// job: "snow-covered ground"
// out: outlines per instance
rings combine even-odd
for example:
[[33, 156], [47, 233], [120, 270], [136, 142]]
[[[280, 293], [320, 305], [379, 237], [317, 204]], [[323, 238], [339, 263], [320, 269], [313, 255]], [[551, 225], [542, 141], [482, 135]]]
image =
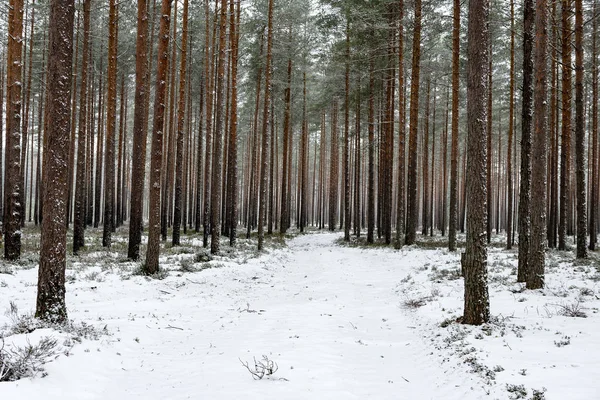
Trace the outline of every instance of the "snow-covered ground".
[[[0, 383], [0, 398], [13, 399], [315, 399], [593, 399], [600, 398], [599, 282], [600, 274], [593, 263], [577, 266], [563, 262], [557, 253], [549, 253], [547, 288], [540, 291], [524, 291], [515, 282], [516, 253], [490, 248], [490, 291], [493, 322], [482, 327], [468, 327], [455, 323], [462, 310], [462, 279], [458, 279], [459, 254], [430, 246], [398, 249], [341, 246], [339, 233], [320, 233], [298, 236], [283, 246], [253, 258], [243, 251], [205, 263], [187, 252], [162, 256], [163, 267], [171, 271], [163, 281], [131, 274], [132, 264], [119, 259], [122, 255], [100, 251], [87, 256], [98, 260], [96, 264], [72, 262], [68, 270], [67, 301], [70, 319], [108, 330], [108, 334], [79, 344], [63, 343], [64, 335], [48, 328], [6, 338], [7, 345], [54, 334], [66, 352], [45, 366], [47, 376]], [[15, 268], [12, 275], [0, 274], [0, 308], [7, 308], [11, 299], [23, 313], [35, 309], [37, 269]], [[273, 376], [256, 381], [241, 362], [253, 363], [264, 355], [279, 365]], [[574, 307], [588, 318], [563, 316]], [[0, 315], [0, 326], [11, 323], [9, 316]]]

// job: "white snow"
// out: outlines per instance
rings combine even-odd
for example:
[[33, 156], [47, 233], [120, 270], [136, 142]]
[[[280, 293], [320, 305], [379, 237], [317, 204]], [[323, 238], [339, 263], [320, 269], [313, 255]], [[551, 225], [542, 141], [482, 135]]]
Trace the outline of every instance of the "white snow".
[[[172, 271], [164, 281], [120, 273], [119, 253], [99, 252], [86, 257], [98, 260], [98, 266], [82, 268], [76, 262], [67, 272], [67, 302], [70, 319], [108, 328], [111, 334], [96, 341], [84, 341], [46, 366], [47, 376], [0, 384], [0, 398], [13, 399], [309, 399], [495, 399], [517, 398], [506, 390], [507, 384], [524, 385], [532, 399], [532, 390], [546, 388], [545, 399], [596, 399], [600, 392], [600, 362], [597, 356], [600, 350], [598, 284], [591, 279], [598, 274], [593, 266], [574, 267], [570, 264], [554, 262], [555, 253], [550, 255], [546, 290], [523, 292], [511, 274], [517, 254], [491, 247], [489, 256], [491, 309], [496, 322], [482, 327], [469, 327], [453, 323], [442, 329], [441, 322], [462, 314], [462, 279], [453, 279], [461, 254], [412, 246], [404, 249], [344, 247], [336, 243], [341, 234], [321, 233], [300, 236], [288, 242], [288, 247], [271, 251], [257, 258], [218, 258], [210, 262], [211, 268], [191, 273], [176, 273], [172, 258], [161, 257], [161, 265]], [[14, 275], [0, 275], [1, 308], [8, 307], [8, 300], [14, 300], [22, 312], [35, 309], [37, 269], [15, 269]], [[270, 379], [254, 380], [240, 362], [261, 358], [265, 354], [280, 367]], [[572, 318], [559, 315], [562, 306], [571, 304], [578, 298], [588, 318]], [[175, 258], [191, 260], [192, 254], [178, 254]], [[0, 328], [9, 318], [0, 314]], [[496, 366], [501, 366], [491, 380], [490, 375]], [[29, 335], [32, 341], [41, 334], [34, 332]]]

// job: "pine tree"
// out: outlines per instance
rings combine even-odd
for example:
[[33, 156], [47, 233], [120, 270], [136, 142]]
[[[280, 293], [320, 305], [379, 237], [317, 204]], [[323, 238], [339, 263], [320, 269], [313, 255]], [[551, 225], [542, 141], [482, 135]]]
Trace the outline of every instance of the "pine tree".
[[597, 54], [598, 25], [597, 18], [597, 0], [595, 0], [593, 7], [592, 49], [592, 68], [591, 72], [592, 76], [592, 129], [590, 133], [592, 136], [592, 157], [590, 161], [592, 165], [592, 177], [590, 203], [590, 209], [589, 224], [590, 238], [589, 249], [595, 252], [597, 239], [598, 197], [598, 188], [595, 186], [598, 181], [598, 77]]
[[228, 213], [231, 225], [229, 235], [231, 247], [235, 245], [237, 237], [238, 211], [237, 209], [238, 189], [238, 163], [237, 114], [237, 81], [238, 53], [239, 33], [238, 29], [240, 14], [240, 0], [237, 1], [237, 6], [234, 13], [234, 0], [230, 0], [230, 36], [231, 58], [231, 121], [229, 127], [229, 151], [230, 155], [228, 161], [229, 165], [228, 170], [229, 175], [228, 180], [228, 198], [230, 199], [228, 203]]
[[226, 40], [225, 42], [227, 21], [226, 17], [227, 7], [227, 0], [221, 0], [221, 7], [219, 19], [219, 53], [217, 63], [216, 102], [214, 142], [214, 147], [212, 165], [211, 200], [211, 253], [216, 254], [220, 252], [221, 220], [221, 202], [222, 182], [221, 178], [222, 164], [222, 145], [224, 133], [223, 122], [224, 122], [223, 111], [224, 84], [225, 64], [225, 57], [227, 53]]
[[331, 118], [331, 141], [330, 164], [329, 193], [329, 230], [333, 232], [336, 228], [338, 210], [338, 206], [339, 166], [339, 156], [337, 124], [338, 110], [337, 99], [334, 97]]
[[561, 47], [562, 61], [562, 91], [561, 156], [560, 197], [560, 205], [558, 234], [559, 238], [558, 247], [559, 250], [566, 250], [566, 241], [568, 217], [570, 210], [570, 170], [571, 148], [571, 135], [572, 69], [571, 57], [572, 47], [572, 32], [570, 20], [572, 13], [572, 0], [561, 0], [562, 10], [561, 14], [562, 28], [562, 43]]
[[405, 244], [410, 245], [414, 244], [416, 240], [417, 219], [418, 215], [417, 194], [417, 151], [418, 129], [418, 123], [420, 72], [421, 22], [421, 0], [415, 0], [414, 10], [415, 8], [413, 40], [412, 68], [411, 83], [410, 115], [409, 130], [408, 180], [407, 191], [408, 198], [407, 205], [407, 220]]
[[145, 263], [142, 267], [145, 274], [155, 274], [159, 270], [160, 234], [161, 225], [160, 216], [161, 175], [163, 151], [163, 137], [165, 106], [166, 83], [168, 66], [169, 32], [171, 5], [170, 0], [162, 0], [159, 39], [157, 54], [157, 67], [154, 106], [154, 117], [152, 134], [151, 162], [149, 188], [149, 214], [148, 245]]
[[479, 325], [488, 321], [490, 317], [488, 288], [487, 283], [487, 252], [485, 235], [487, 215], [487, 187], [486, 176], [479, 171], [485, 171], [487, 154], [487, 107], [484, 101], [489, 89], [487, 75], [489, 64], [489, 0], [470, 0], [468, 15], [467, 108], [468, 140], [467, 159], [467, 172], [466, 180], [468, 201], [467, 214], [467, 234], [466, 251], [463, 255], [462, 264], [465, 281], [464, 316], [462, 322], [466, 324]]
[[521, 163], [520, 170], [519, 219], [519, 244], [518, 267], [517, 278], [518, 282], [525, 282], [529, 272], [529, 247], [531, 222], [530, 215], [531, 183], [531, 139], [533, 100], [533, 38], [535, 11], [533, 0], [525, 0], [523, 10], [524, 14], [523, 47], [523, 83], [522, 106]]
[[374, 63], [372, 58], [369, 65], [369, 88], [368, 111], [368, 180], [367, 211], [368, 215], [367, 220], [367, 243], [374, 243], [375, 211], [375, 187], [374, 154], [375, 148], [374, 129], [374, 98], [375, 94], [374, 83]]
[[396, 241], [395, 245], [398, 249], [402, 245], [404, 240], [403, 236], [405, 232], [406, 184], [405, 180], [406, 168], [405, 164], [406, 142], [406, 129], [405, 125], [404, 112], [406, 100], [405, 97], [404, 66], [404, 33], [403, 29], [404, 13], [404, 0], [400, 0], [398, 4], [399, 11], [398, 24], [398, 91], [399, 95], [398, 106], [399, 110], [398, 145], [398, 195], [396, 215]]
[[85, 207], [86, 185], [86, 178], [85, 173], [86, 167], [87, 119], [88, 85], [87, 78], [89, 66], [90, 20], [90, 7], [91, 0], [84, 0], [83, 7], [83, 45], [81, 73], [79, 119], [77, 149], [77, 160], [75, 204], [75, 212], [73, 242], [73, 253], [77, 254], [79, 250], [85, 245], [84, 237], [85, 223]]
[[117, 13], [117, 5], [116, 0], [109, 0], [109, 32], [108, 55], [107, 84], [108, 88], [107, 95], [107, 118], [106, 141], [104, 175], [105, 189], [104, 187], [103, 244], [104, 247], [111, 247], [111, 237], [113, 229], [114, 209], [115, 171], [115, 158], [114, 154], [115, 148], [116, 120], [117, 92], [117, 54], [118, 36]]
[[139, 260], [140, 252], [144, 195], [144, 189], [146, 154], [146, 143], [147, 107], [149, 86], [148, 37], [148, 7], [147, 0], [138, 0], [137, 7], [136, 63], [136, 85], [134, 103], [133, 140], [132, 152], [133, 156], [131, 178], [130, 217], [129, 232], [128, 257], [133, 260]]
[[458, 113], [459, 105], [459, 79], [460, 19], [460, 0], [454, 0], [453, 19], [452, 71], [452, 115], [451, 128], [452, 132], [451, 147], [450, 189], [449, 220], [449, 251], [456, 251], [456, 237], [458, 226], [458, 156], [458, 138], [459, 132], [458, 127], [459, 117]]
[[575, 65], [575, 126], [576, 158], [577, 218], [577, 245], [576, 254], [577, 258], [587, 258], [587, 212], [586, 197], [587, 193], [586, 184], [586, 167], [585, 156], [586, 146], [585, 142], [584, 99], [583, 77], [584, 73], [583, 34], [583, 9], [582, 0], [575, 0], [575, 52], [576, 56]]
[[7, 82], [6, 105], [6, 137], [4, 191], [4, 214], [3, 221], [4, 257], [8, 260], [15, 260], [20, 257], [21, 249], [21, 217], [22, 213], [21, 204], [21, 139], [22, 97], [22, 53], [23, 31], [23, 0], [9, 0], [8, 28], [9, 36], [7, 48]]
[[507, 179], [508, 183], [507, 192], [508, 192], [507, 199], [507, 221], [506, 225], [507, 237], [506, 248], [511, 250], [513, 239], [513, 191], [512, 152], [514, 132], [514, 80], [515, 54], [515, 39], [514, 16], [514, 0], [510, 0], [511, 30], [510, 57], [509, 110], [509, 119], [507, 153]]
[[344, 187], [344, 219], [346, 222], [344, 226], [344, 240], [349, 242], [350, 238], [351, 213], [350, 194], [350, 180], [349, 155], [350, 140], [349, 135], [350, 125], [349, 127], [350, 101], [350, 32], [350, 23], [348, 17], [346, 19], [346, 34], [345, 67], [344, 114], [344, 138], [343, 161]]
[[261, 152], [260, 175], [260, 193], [258, 223], [258, 251], [262, 250], [264, 243], [264, 229], [267, 201], [266, 197], [267, 191], [269, 158], [268, 154], [269, 148], [269, 117], [271, 89], [272, 48], [273, 26], [273, 0], [268, 0], [268, 6], [267, 29], [267, 49], [265, 69], [265, 87], [264, 104], [262, 125], [261, 140], [262, 148]]
[[71, 99], [71, 80], [73, 49], [74, 5], [73, 0], [52, 0], [50, 6], [49, 31], [48, 86], [46, 145], [43, 170], [44, 190], [43, 217], [41, 233], [40, 260], [38, 278], [36, 317], [52, 322], [63, 323], [67, 318], [67, 311], [65, 301], [66, 238], [66, 208], [68, 192], [68, 167], [70, 140], [70, 117], [69, 106]]
[[180, 235], [182, 219], [183, 195], [183, 161], [184, 132], [186, 97], [186, 90], [187, 82], [186, 78], [187, 72], [188, 28], [188, 0], [184, 0], [181, 47], [181, 57], [179, 83], [179, 103], [177, 109], [177, 126], [176, 173], [175, 196], [175, 207], [173, 223], [172, 244], [175, 246], [180, 245]]
[[535, 19], [535, 39], [534, 62], [535, 77], [534, 96], [534, 133], [532, 137], [532, 151], [531, 155], [532, 171], [532, 181], [531, 196], [536, 201], [531, 203], [530, 211], [531, 217], [531, 231], [529, 249], [528, 270], [526, 285], [527, 289], [538, 289], [544, 287], [545, 256], [546, 240], [547, 159], [547, 40], [547, 0], [536, 0]]

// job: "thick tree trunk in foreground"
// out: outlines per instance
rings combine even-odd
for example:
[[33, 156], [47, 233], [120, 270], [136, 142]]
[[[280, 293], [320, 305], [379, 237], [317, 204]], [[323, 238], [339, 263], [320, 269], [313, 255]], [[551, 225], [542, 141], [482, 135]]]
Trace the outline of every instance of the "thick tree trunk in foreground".
[[130, 216], [129, 233], [128, 257], [133, 260], [138, 260], [140, 256], [140, 251], [144, 197], [144, 190], [147, 138], [146, 127], [147, 117], [146, 113], [148, 100], [149, 84], [148, 40], [148, 13], [147, 0], [138, 0], [136, 51], [136, 82], [134, 111], [132, 161], [131, 182]]
[[487, 75], [489, 64], [489, 32], [488, 28], [489, 8], [489, 0], [469, 0], [468, 29], [467, 95], [468, 148], [467, 168], [468, 172], [466, 179], [468, 201], [467, 214], [467, 235], [466, 250], [463, 256], [462, 264], [465, 281], [465, 290], [463, 323], [477, 325], [487, 322], [490, 316], [487, 277], [486, 223], [487, 215], [486, 202], [487, 198], [486, 175], [482, 173], [486, 169], [487, 137], [487, 106], [485, 102], [489, 89]]
[[74, 2], [70, 0], [52, 0], [50, 5], [49, 28], [48, 103], [46, 142], [43, 171], [44, 189], [43, 218], [41, 232], [41, 242], [36, 313], [36, 317], [52, 322], [64, 322], [68, 318], [65, 300], [66, 236], [66, 208], [68, 192], [68, 166], [70, 146], [70, 115], [68, 106], [71, 99], [71, 78], [73, 51]]
[[519, 244], [518, 267], [517, 278], [518, 282], [525, 282], [527, 278], [529, 269], [528, 265], [529, 253], [530, 227], [531, 223], [530, 214], [531, 184], [531, 162], [530, 158], [531, 146], [531, 137], [533, 106], [533, 37], [535, 10], [533, 0], [525, 0], [524, 5], [523, 59], [523, 85], [522, 118], [521, 153], [519, 209]]
[[529, 269], [526, 284], [527, 289], [537, 289], [544, 287], [546, 235], [547, 163], [547, 70], [547, 0], [536, 0], [535, 21], [535, 61], [534, 116], [534, 133], [532, 139], [532, 190], [531, 197], [536, 200], [531, 203], [531, 231], [529, 253]]
[[170, 0], [162, 0], [160, 29], [157, 56], [158, 61], [157, 68], [155, 91], [153, 133], [152, 139], [150, 176], [149, 187], [149, 215], [148, 244], [145, 264], [143, 266], [143, 272], [147, 274], [155, 274], [159, 269], [160, 236], [161, 232], [160, 198], [161, 190], [161, 175], [163, 151], [163, 138], [166, 84], [168, 64], [169, 32], [171, 5]]

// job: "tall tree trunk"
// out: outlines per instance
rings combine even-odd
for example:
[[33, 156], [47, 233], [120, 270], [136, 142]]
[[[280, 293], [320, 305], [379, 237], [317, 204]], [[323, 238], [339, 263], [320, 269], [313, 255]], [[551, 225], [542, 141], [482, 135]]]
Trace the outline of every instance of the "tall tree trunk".
[[[66, 223], [67, 227], [71, 221], [72, 202], [73, 192], [74, 166], [76, 134], [76, 124], [73, 122], [76, 121], [77, 103], [77, 72], [79, 64], [79, 59], [78, 55], [79, 51], [80, 29], [80, 21], [81, 13], [77, 9], [77, 18], [75, 28], [76, 33], [74, 47], [74, 67], [72, 72], [73, 78], [72, 76], [71, 107], [70, 121], [72, 121], [71, 125], [70, 140], [70, 149], [68, 169], [69, 173], [67, 205], [66, 209], [67, 215]], [[26, 152], [23, 152], [23, 159]]]
[[568, 218], [570, 207], [570, 194], [569, 196], [570, 182], [571, 134], [572, 68], [571, 61], [571, 27], [570, 20], [572, 13], [572, 0], [561, 0], [562, 8], [561, 12], [562, 20], [562, 97], [561, 164], [560, 189], [560, 208], [558, 233], [559, 237], [558, 250], [566, 250], [566, 242]]
[[[3, 163], [5, 151], [4, 146], [4, 103], [6, 83], [5, 66], [4, 62], [0, 62], [0, 221], [4, 220], [4, 198], [5, 173], [6, 171], [3, 167]], [[41, 87], [45, 88], [44, 83], [45, 62], [44, 61], [45, 51], [43, 54]], [[40, 90], [40, 106], [39, 111], [41, 114], [42, 106], [42, 101], [44, 90]], [[41, 130], [38, 125], [38, 138], [39, 140]], [[38, 143], [38, 159], [39, 161], [40, 147]], [[1, 60], [5, 60], [5, 55], [1, 54]], [[35, 183], [40, 182], [39, 176]], [[35, 219], [37, 226], [37, 211]], [[41, 123], [41, 118], [38, 122]], [[37, 203], [36, 205], [36, 212], [37, 210]]]
[[267, 49], [265, 71], [265, 90], [262, 129], [262, 145], [260, 171], [260, 194], [258, 222], [258, 250], [263, 250], [264, 234], [264, 229], [266, 206], [266, 201], [269, 159], [268, 155], [269, 145], [269, 120], [271, 81], [272, 43], [273, 29], [273, 0], [269, 0], [268, 4]]
[[375, 214], [375, 178], [374, 153], [375, 149], [374, 136], [374, 90], [374, 62], [372, 58], [369, 65], [369, 88], [368, 111], [368, 177], [367, 214], [367, 225], [368, 229], [367, 234], [367, 243], [374, 243]]
[[300, 209], [299, 228], [302, 233], [307, 223], [307, 215], [308, 209], [307, 205], [308, 197], [308, 132], [307, 113], [306, 82], [306, 74], [304, 71], [303, 76], [303, 107], [302, 120], [301, 137], [300, 150], [301, 158], [299, 174], [300, 178], [299, 183], [301, 192], [300, 205]]
[[22, 52], [23, 30], [23, 0], [9, 0], [8, 26], [9, 36], [7, 48], [8, 53], [7, 66], [7, 81], [6, 140], [5, 163], [4, 212], [3, 225], [4, 235], [4, 257], [8, 260], [16, 260], [20, 257], [21, 249], [21, 219], [22, 211], [20, 203], [21, 197], [21, 151], [22, 83]]
[[486, 176], [478, 171], [484, 171], [486, 167], [487, 146], [487, 108], [484, 102], [489, 90], [487, 75], [489, 64], [489, 0], [469, 0], [468, 29], [467, 88], [467, 118], [468, 128], [467, 173], [466, 180], [468, 201], [467, 214], [467, 234], [466, 251], [461, 259], [465, 281], [464, 314], [462, 322], [466, 324], [479, 325], [488, 321], [490, 316], [487, 280], [487, 252], [485, 235], [487, 214], [486, 200], [487, 194]]
[[[280, 233], [285, 234], [288, 228], [289, 212], [290, 206], [288, 202], [288, 194], [289, 188], [288, 183], [288, 176], [290, 173], [288, 167], [290, 156], [292, 150], [289, 145], [291, 134], [291, 89], [292, 61], [289, 57], [287, 65], [287, 84], [284, 90], [284, 111], [283, 134], [283, 157], [282, 176], [281, 199], [281, 208]], [[290, 30], [290, 37], [291, 35], [291, 28]]]
[[138, 260], [140, 256], [140, 249], [143, 220], [144, 186], [146, 157], [147, 137], [146, 125], [147, 126], [146, 104], [149, 100], [149, 85], [148, 36], [148, 7], [147, 0], [138, 0], [136, 48], [136, 84], [134, 104], [133, 138], [132, 157], [130, 213], [128, 257], [133, 260]]
[[331, 118], [331, 141], [330, 164], [329, 201], [329, 230], [333, 232], [336, 228], [336, 224], [338, 211], [338, 204], [339, 168], [338, 154], [339, 152], [338, 139], [337, 124], [338, 110], [337, 99], [334, 98], [333, 102]]
[[115, 226], [113, 226], [113, 233], [116, 228], [121, 226], [123, 221], [122, 220], [123, 215], [122, 211], [123, 183], [122, 185], [124, 164], [123, 154], [125, 131], [126, 108], [125, 103], [125, 80], [124, 75], [121, 75], [120, 103], [119, 118], [119, 131], [118, 142], [117, 165], [117, 175], [116, 173], [117, 181], [116, 188], [117, 192], [114, 212], [115, 216]]
[[447, 172], [448, 166], [448, 138], [449, 128], [448, 124], [449, 120], [449, 111], [450, 87], [448, 87], [446, 98], [446, 106], [443, 145], [443, 186], [442, 202], [441, 233], [444, 237], [446, 233], [447, 221], [447, 202], [448, 170]]
[[425, 111], [423, 135], [422, 162], [422, 172], [423, 176], [422, 183], [423, 184], [422, 189], [422, 235], [426, 237], [428, 229], [430, 215], [429, 214], [429, 195], [430, 197], [429, 188], [429, 130], [431, 86], [429, 76], [427, 79], [427, 95], [425, 105]]
[[451, 147], [450, 189], [449, 220], [449, 251], [456, 251], [456, 237], [458, 226], [458, 188], [459, 184], [458, 177], [458, 159], [459, 155], [458, 142], [459, 128], [458, 130], [459, 114], [459, 77], [460, 21], [460, 0], [454, 0], [453, 17], [453, 33], [452, 66], [452, 115], [451, 128], [452, 132]]
[[404, 70], [404, 35], [403, 31], [404, 15], [404, 0], [399, 0], [398, 6], [399, 10], [398, 25], [398, 88], [399, 98], [398, 102], [399, 114], [398, 143], [398, 195], [396, 215], [396, 240], [395, 247], [399, 248], [403, 243], [404, 239], [405, 227], [406, 190], [405, 183], [405, 158], [406, 130], [404, 112], [406, 102], [405, 93]]
[[[213, 139], [213, 65], [214, 46], [214, 32], [212, 40], [210, 40], [209, 18], [210, 12], [209, 0], [205, 0], [206, 41], [205, 48], [205, 74], [206, 84], [205, 135], [204, 185], [204, 190], [203, 231], [203, 246], [208, 247], [208, 239], [211, 229], [210, 223], [211, 197], [211, 170]], [[213, 46], [208, 44], [213, 42]]]
[[211, 254], [218, 254], [220, 250], [221, 222], [221, 205], [222, 183], [221, 177], [222, 169], [222, 147], [224, 133], [223, 125], [224, 119], [223, 115], [224, 89], [225, 60], [228, 50], [226, 46], [226, 35], [227, 21], [226, 17], [227, 9], [227, 0], [221, 0], [221, 7], [219, 19], [219, 53], [217, 63], [216, 102], [214, 142], [214, 147], [212, 163], [211, 204]]
[[586, 197], [587, 193], [586, 184], [586, 170], [585, 153], [586, 149], [585, 140], [584, 103], [583, 77], [584, 71], [583, 38], [583, 9], [582, 0], [575, 0], [575, 51], [576, 55], [575, 66], [575, 128], [576, 150], [576, 169], [577, 191], [577, 249], [576, 254], [577, 258], [587, 258], [587, 212]]
[[165, 100], [167, 72], [168, 67], [169, 31], [171, 8], [171, 0], [162, 0], [159, 39], [157, 54], [157, 67], [154, 106], [154, 117], [152, 135], [150, 178], [149, 187], [149, 215], [148, 244], [145, 263], [142, 270], [147, 274], [154, 274], [158, 272], [159, 268], [160, 236], [161, 223], [160, 218], [161, 173], [163, 152], [163, 137], [165, 106]]
[[[487, 222], [486, 227], [487, 241], [488, 245], [491, 241], [492, 225], [492, 198], [493, 193], [492, 176], [492, 163], [493, 159], [492, 144], [493, 107], [492, 96], [492, 56], [491, 39], [489, 42], [489, 47], [488, 76], [487, 74], [488, 84], [487, 107], [488, 108], [487, 119], [487, 160], [486, 164], [487, 180]], [[488, 30], [492, 30], [489, 26]], [[491, 32], [489, 34], [491, 37]]]
[[508, 182], [507, 211], [507, 223], [506, 227], [507, 235], [506, 249], [511, 249], [513, 240], [513, 231], [512, 227], [513, 223], [513, 193], [512, 150], [512, 146], [514, 134], [514, 89], [515, 45], [514, 14], [514, 0], [510, 0], [511, 29], [510, 56], [509, 111], [508, 138], [507, 161], [507, 178]]
[[[94, 228], [99, 227], [101, 212], [100, 210], [102, 189], [102, 175], [103, 143], [104, 143], [103, 136], [103, 117], [104, 113], [103, 78], [100, 72], [99, 77], [98, 104], [97, 142], [96, 158], [95, 179], [94, 202]], [[100, 71], [102, 71], [102, 61], [100, 64]]]
[[590, 161], [592, 165], [592, 182], [590, 185], [591, 189], [589, 222], [590, 238], [589, 249], [595, 252], [597, 239], [598, 197], [598, 188], [595, 186], [598, 181], [598, 78], [597, 55], [597, 49], [598, 25], [597, 18], [598, 14], [597, 9], [597, 0], [594, 0], [593, 10], [592, 47], [592, 128], [590, 133], [592, 136], [592, 157]]
[[[33, 41], [35, 18], [35, 0], [33, 0], [31, 5], [32, 9], [31, 14], [30, 32], [28, 45], [29, 49], [27, 79], [25, 100], [24, 109], [24, 118], [22, 121], [22, 137], [21, 160], [22, 165], [21, 170], [22, 199], [21, 202], [22, 211], [21, 216], [21, 224], [24, 228], [26, 217], [27, 193], [27, 148], [30, 112], [30, 104], [32, 80], [33, 54]], [[33, 150], [33, 145], [31, 151]]]
[[228, 184], [229, 196], [228, 211], [230, 222], [230, 246], [236, 245], [237, 235], [238, 213], [237, 207], [238, 193], [238, 158], [237, 150], [238, 146], [237, 131], [237, 85], [238, 51], [239, 36], [238, 27], [240, 15], [240, 0], [237, 1], [236, 11], [234, 13], [234, 0], [230, 0], [230, 36], [231, 58], [231, 112], [231, 117], [229, 137], [229, 156], [228, 160], [229, 166], [228, 170], [229, 172]]
[[48, 99], [48, 130], [46, 131], [47, 145], [44, 157], [44, 190], [43, 217], [41, 233], [40, 262], [39, 266], [36, 317], [47, 321], [61, 323], [67, 321], [67, 311], [65, 301], [66, 238], [66, 205], [68, 193], [68, 168], [70, 140], [70, 118], [68, 105], [71, 100], [71, 80], [73, 49], [74, 1], [69, 0], [52, 0], [50, 5], [49, 28]]
[[354, 227], [354, 234], [358, 237], [360, 237], [361, 230], [360, 211], [360, 207], [361, 203], [360, 199], [361, 187], [361, 99], [360, 94], [361, 88], [359, 76], [357, 87], [356, 118], [355, 147], [354, 174], [354, 209], [353, 213]]
[[544, 286], [546, 235], [547, 161], [547, 68], [547, 0], [536, 0], [535, 21], [535, 38], [534, 63], [535, 77], [534, 100], [534, 133], [532, 137], [532, 152], [531, 156], [532, 172], [532, 178], [531, 197], [536, 201], [531, 203], [531, 231], [529, 251], [529, 269], [526, 284], [527, 289], [538, 289]]
[[433, 210], [434, 198], [435, 200], [434, 192], [435, 170], [436, 162], [435, 158], [436, 136], [436, 107], [437, 89], [437, 85], [434, 80], [433, 106], [432, 127], [431, 164], [431, 173], [430, 196], [429, 206], [430, 226], [430, 236], [433, 236], [434, 224], [435, 219]]
[[349, 156], [349, 129], [350, 131], [349, 122], [350, 105], [349, 102], [350, 80], [350, 38], [349, 29], [350, 23], [347, 15], [346, 17], [346, 41], [345, 64], [345, 94], [344, 129], [344, 145], [343, 162], [344, 184], [344, 220], [346, 221], [344, 227], [344, 240], [349, 242], [350, 238], [351, 209], [350, 198], [350, 181]]
[[408, 180], [407, 195], [408, 193], [407, 210], [407, 221], [405, 243], [409, 245], [415, 244], [416, 236], [418, 210], [417, 199], [417, 186], [418, 181], [417, 170], [418, 160], [417, 156], [418, 124], [420, 73], [421, 20], [421, 0], [415, 0], [414, 10], [415, 9], [413, 40], [412, 69], [411, 78], [411, 98], [410, 102], [409, 141]]
[[87, 107], [88, 97], [87, 90], [88, 86], [87, 77], [88, 73], [90, 32], [90, 7], [91, 0], [84, 0], [83, 7], [83, 47], [81, 73], [80, 99], [78, 134], [77, 159], [75, 206], [75, 212], [73, 242], [73, 253], [77, 254], [81, 248], [85, 245], [84, 237], [85, 223], [85, 212], [86, 180], [85, 172], [86, 168], [87, 118]]
[[181, 48], [181, 57], [179, 81], [179, 95], [177, 111], [177, 133], [176, 162], [175, 205], [172, 238], [172, 245], [176, 246], [180, 245], [180, 234], [182, 218], [183, 194], [183, 161], [185, 109], [186, 90], [187, 82], [186, 78], [187, 72], [188, 28], [188, 0], [184, 0], [183, 9], [183, 14]]
[[524, 0], [523, 62], [522, 128], [521, 143], [521, 154], [519, 208], [519, 244], [518, 267], [517, 278], [518, 282], [525, 282], [529, 272], [529, 249], [531, 218], [530, 213], [531, 187], [531, 139], [533, 104], [533, 36], [535, 12], [533, 0]]
[[[93, 220], [94, 186], [93, 182], [94, 154], [94, 135], [95, 121], [94, 117], [95, 109], [95, 105], [94, 101], [95, 97], [95, 82], [94, 69], [90, 66], [89, 70], [90, 78], [90, 83], [88, 105], [88, 115], [89, 125], [88, 123], [86, 166], [86, 178], [88, 183], [87, 185], [85, 221], [86, 226], [93, 226]], [[92, 57], [92, 44], [90, 41], [90, 48], [89, 61]], [[39, 186], [40, 175], [38, 174], [36, 186]], [[42, 115], [40, 114], [39, 118], [41, 126]], [[38, 158], [38, 171], [39, 169], [39, 155]], [[39, 152], [39, 142], [38, 144], [38, 154]], [[38, 143], [39, 141], [39, 135], [38, 133]], [[38, 208], [36, 204], [36, 211]]]
[[115, 158], [114, 154], [115, 148], [116, 118], [117, 94], [117, 49], [118, 41], [117, 8], [116, 0], [109, 0], [109, 33], [108, 56], [107, 79], [108, 90], [107, 93], [107, 119], [106, 142], [104, 176], [105, 188], [104, 192], [103, 247], [111, 247], [111, 237], [113, 229], [114, 209], [115, 171]]

